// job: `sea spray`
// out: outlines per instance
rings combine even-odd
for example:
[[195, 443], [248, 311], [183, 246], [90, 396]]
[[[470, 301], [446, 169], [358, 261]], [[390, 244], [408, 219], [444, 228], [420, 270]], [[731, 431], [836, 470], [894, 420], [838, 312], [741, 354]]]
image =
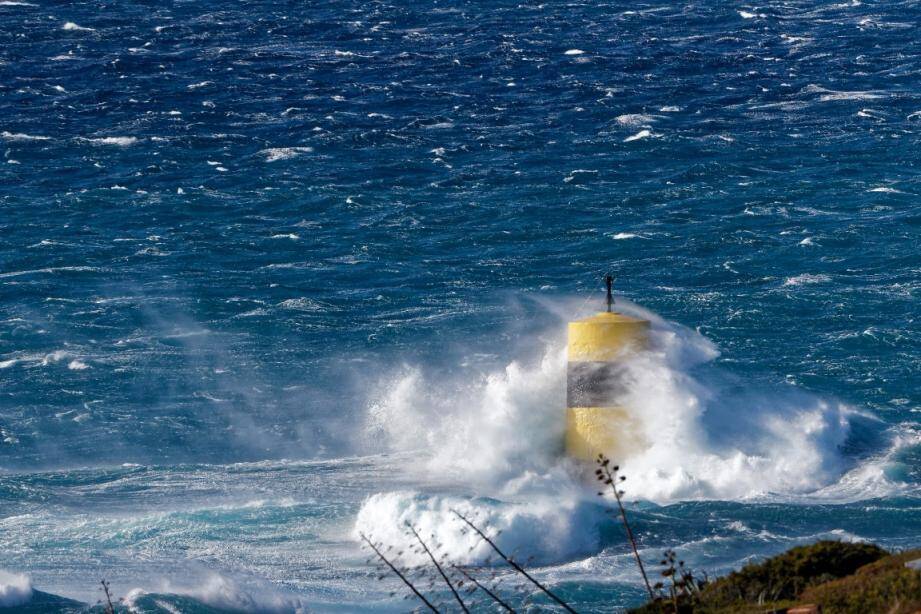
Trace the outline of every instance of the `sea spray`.
[[302, 614], [308, 611], [307, 604], [300, 598], [268, 583], [255, 578], [238, 575], [223, 574], [204, 569], [189, 569], [183, 578], [163, 578], [153, 584], [157, 588], [149, 589], [135, 588], [128, 591], [125, 597], [125, 604], [133, 611], [146, 611], [150, 609], [169, 609], [169, 601], [175, 601], [175, 596], [189, 597], [201, 603], [223, 611], [246, 612], [257, 612], [269, 614]]
[[[627, 457], [615, 459], [632, 475], [631, 496], [661, 503], [691, 499], [745, 499], [769, 492], [807, 493], [830, 485], [851, 467], [839, 449], [847, 441], [853, 409], [784, 384], [772, 390], [745, 383], [715, 363], [719, 350], [701, 334], [624, 302], [621, 308], [652, 321], [651, 348], [627, 359], [627, 391], [623, 399], [643, 438]], [[371, 438], [386, 441], [392, 451], [418, 451], [423, 469], [469, 484], [491, 485], [491, 492], [520, 491], [522, 481], [534, 483], [534, 475], [574, 476], [573, 471], [552, 471], [558, 467], [569, 467], [560, 447], [564, 425], [565, 359], [562, 340], [551, 337], [537, 361], [515, 360], [504, 368], [470, 379], [430, 381], [422, 367], [406, 366], [383, 386], [381, 396], [369, 405], [367, 427]]]
[[523, 469], [545, 471], [553, 466], [562, 451], [562, 437], [565, 426], [563, 413], [565, 381], [564, 355], [560, 345], [552, 345], [534, 366], [514, 361], [499, 371], [474, 376], [469, 380], [431, 382], [419, 367], [404, 367], [394, 379], [384, 384], [381, 397], [369, 406], [367, 427], [370, 439], [379, 441], [382, 437], [392, 451], [419, 451], [427, 469], [469, 480], [494, 483], [519, 477]]
[[0, 608], [10, 608], [23, 605], [27, 603], [32, 599], [33, 591], [30, 579], [27, 575], [14, 573], [0, 569]]
[[[380, 388], [381, 395], [369, 405], [366, 425], [369, 437], [419, 459], [405, 468], [464, 495], [438, 495], [417, 491], [379, 492], [365, 500], [356, 518], [355, 529], [387, 544], [401, 547], [406, 541], [403, 528], [408, 521], [434, 537], [455, 562], [482, 563], [489, 552], [462, 534], [451, 518], [450, 509], [458, 507], [498, 533], [501, 546], [546, 564], [583, 557], [607, 547], [602, 535], [610, 532], [613, 521], [596, 500], [583, 474], [588, 471], [562, 455], [565, 372], [564, 343], [551, 333], [540, 356], [531, 361], [525, 357], [477, 377], [431, 380], [423, 367], [405, 366]], [[755, 500], [775, 493], [805, 497], [834, 485], [855, 464], [841, 452], [858, 412], [844, 405], [783, 384], [773, 389], [747, 383], [718, 365], [719, 349], [701, 334], [622, 300], [620, 309], [651, 321], [650, 347], [626, 360], [627, 391], [623, 402], [638, 425], [641, 440], [625, 458], [615, 459], [630, 476], [627, 500], [641, 499], [661, 504], [685, 500]]]
[[[374, 494], [364, 502], [355, 522], [354, 536], [364, 533], [386, 545], [407, 546], [412, 543], [406, 532], [406, 522], [412, 523], [423, 537], [433, 536], [433, 540], [454, 564], [483, 564], [495, 558], [488, 545], [467, 529], [451, 510], [456, 510], [490, 532], [503, 550], [522, 561], [530, 560], [536, 564], [553, 564], [596, 553], [602, 545], [602, 526], [610, 521], [604, 507], [593, 501], [565, 495], [558, 497], [536, 497], [516, 503], [504, 503], [495, 499], [432, 495], [408, 491]], [[426, 554], [407, 548], [402, 553], [402, 562], [411, 565], [427, 564]]]

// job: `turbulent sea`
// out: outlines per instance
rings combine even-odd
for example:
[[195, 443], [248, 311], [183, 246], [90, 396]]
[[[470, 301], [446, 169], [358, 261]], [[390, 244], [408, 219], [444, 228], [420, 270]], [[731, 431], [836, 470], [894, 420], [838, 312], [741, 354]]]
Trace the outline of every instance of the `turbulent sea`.
[[[615, 3], [607, 2], [135, 2], [0, 0], [0, 606], [35, 612], [78, 611], [99, 600], [101, 577], [137, 612], [293, 611], [405, 611], [414, 607], [394, 577], [379, 579], [359, 541], [359, 531], [403, 551], [409, 521], [453, 560], [502, 579], [510, 599], [523, 599], [512, 580], [450, 514], [457, 508], [500, 533], [497, 541], [581, 612], [609, 611], [643, 602], [644, 592], [618, 522], [561, 451], [565, 397], [565, 322], [602, 308], [601, 274], [614, 273], [620, 308], [653, 319], [652, 350], [632, 359], [629, 399], [646, 444], [620, 462], [640, 551], [653, 568], [666, 547], [709, 576], [816, 539], [870, 540], [892, 549], [921, 546], [921, 255], [921, 5], [916, 2]], [[407, 566], [421, 561], [408, 548], [399, 559]]]

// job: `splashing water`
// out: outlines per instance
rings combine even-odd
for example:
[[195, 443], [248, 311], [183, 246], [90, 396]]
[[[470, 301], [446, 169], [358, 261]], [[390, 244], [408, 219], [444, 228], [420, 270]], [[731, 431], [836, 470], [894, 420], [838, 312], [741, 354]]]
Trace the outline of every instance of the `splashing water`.
[[28, 603], [32, 597], [32, 588], [30, 580], [27, 575], [13, 573], [0, 569], [0, 608], [10, 608]]
[[[459, 562], [483, 562], [490, 552], [464, 531], [451, 510], [461, 510], [500, 532], [498, 540], [507, 550], [524, 554], [545, 565], [599, 551], [605, 544], [603, 534], [607, 519], [584, 468], [563, 457], [565, 353], [563, 340], [552, 337], [534, 362], [516, 361], [499, 370], [456, 380], [429, 381], [423, 368], [405, 366], [382, 385], [383, 392], [369, 407], [367, 417], [369, 439], [386, 442], [387, 449], [418, 457], [406, 470], [427, 474], [451, 489], [477, 496], [426, 494], [416, 491], [383, 492], [367, 498], [358, 515], [354, 531], [368, 533], [390, 545], [405, 543], [404, 525], [411, 523], [429, 533]], [[628, 476], [628, 497], [663, 504], [689, 500], [756, 501], [778, 500], [848, 501], [855, 491], [854, 480], [865, 480], [859, 498], [901, 491], [906, 484], [880, 476], [879, 458], [863, 459], [844, 453], [856, 427], [882, 430], [872, 418], [845, 404], [784, 385], [772, 389], [746, 383], [715, 363], [720, 351], [702, 335], [621, 300], [621, 310], [652, 321], [649, 349], [626, 359], [627, 389], [624, 400], [643, 440], [625, 457], [616, 459]], [[904, 445], [895, 438], [891, 447]]]
[[[747, 385], [712, 363], [720, 353], [704, 336], [632, 306], [629, 312], [652, 320], [651, 349], [631, 356], [626, 362], [628, 377], [624, 404], [640, 427], [642, 441], [628, 457], [617, 459], [631, 473], [631, 495], [662, 503], [691, 499], [745, 499], [768, 493], [806, 494], [832, 484], [849, 466], [841, 451], [850, 431], [850, 418], [858, 414], [852, 407], [786, 386], [778, 390], [763, 390]], [[542, 473], [554, 469], [561, 461], [565, 398], [565, 347], [559, 339], [550, 342], [533, 365], [513, 361], [501, 370], [458, 382], [430, 382], [419, 367], [405, 367], [387, 384], [381, 398], [370, 405], [367, 421], [371, 439], [385, 438], [392, 451], [420, 451], [428, 469], [475, 481], [512, 482], [524, 473]]]

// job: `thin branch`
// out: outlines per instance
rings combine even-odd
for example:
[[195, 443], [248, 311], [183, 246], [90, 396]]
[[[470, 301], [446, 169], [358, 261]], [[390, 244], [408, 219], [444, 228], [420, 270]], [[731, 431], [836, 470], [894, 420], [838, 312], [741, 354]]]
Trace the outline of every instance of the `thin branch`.
[[618, 483], [625, 479], [622, 475], [618, 481], [618, 474], [619, 466], [614, 465], [613, 474], [609, 465], [610, 461], [600, 453], [597, 461], [599, 468], [596, 472], [600, 480], [607, 484], [611, 485], [614, 494], [620, 511], [620, 515], [633, 551], [638, 566], [651, 601], [655, 601], [655, 597], [639, 554], [637, 544], [633, 533], [627, 519], [626, 512], [621, 499], [622, 492], [618, 488]]
[[425, 597], [405, 576], [398, 568], [393, 565], [368, 538], [364, 533], [359, 533], [360, 537], [390, 569], [393, 573], [397, 575], [412, 591], [431, 611], [437, 614], [439, 612]]
[[106, 599], [106, 603], [104, 609], [105, 614], [115, 614], [115, 609], [112, 603], [110, 590], [109, 583], [104, 579], [100, 581]]
[[452, 509], [451, 511], [478, 534], [504, 561], [567, 611], [573, 614], [577, 614], [571, 607], [542, 584], [525, 571], [522, 567], [500, 550], [496, 544], [481, 530], [463, 515]]
[[413, 526], [408, 521], [406, 525], [412, 533], [430, 559], [433, 564], [441, 576], [445, 583], [449, 588], [465, 614], [469, 614], [469, 611], [465, 604], [457, 592], [455, 588], [434, 556], [426, 544]]
[[515, 614], [515, 610], [505, 602], [489, 588], [481, 583], [461, 566], [455, 565], [452, 566], [478, 587], [485, 592], [498, 604], [508, 612]]

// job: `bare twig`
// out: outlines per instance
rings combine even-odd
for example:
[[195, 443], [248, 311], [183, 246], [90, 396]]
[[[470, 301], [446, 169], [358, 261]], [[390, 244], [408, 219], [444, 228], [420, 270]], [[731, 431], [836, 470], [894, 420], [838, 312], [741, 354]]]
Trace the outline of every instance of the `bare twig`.
[[413, 526], [408, 521], [406, 525], [421, 546], [424, 551], [428, 556], [447, 586], [448, 586], [463, 611], [467, 614], [469, 614], [469, 611], [450, 580], [445, 573], [442, 567], [438, 562], [424, 541]]
[[437, 613], [439, 612], [425, 597], [390, 560], [388, 560], [385, 556], [364, 533], [359, 533], [360, 537], [389, 568], [396, 575], [402, 580], [423, 603], [433, 612]]
[[[622, 498], [624, 491], [618, 488], [618, 484], [626, 479], [624, 476], [618, 476], [619, 466], [610, 467], [610, 460], [600, 453], [597, 462], [599, 467], [596, 471], [596, 477], [606, 485], [610, 485], [616, 499], [619, 509], [621, 518], [624, 526], [647, 591], [651, 600], [655, 601], [655, 596], [650, 584], [643, 564], [638, 552], [637, 544], [631, 528], [628, 522], [625, 509], [623, 505]], [[599, 495], [604, 495], [599, 492]]]
[[111, 597], [110, 586], [108, 582], [103, 578], [100, 582], [106, 599], [106, 603], [104, 606], [104, 610], [105, 614], [115, 614], [115, 609]]
[[507, 611], [514, 614], [515, 610], [505, 602], [501, 598], [485, 585], [481, 583], [466, 570], [462, 567], [457, 565], [452, 566], [469, 580], [482, 590], [499, 605]]
[[508, 556], [481, 530], [463, 515], [452, 509], [452, 512], [472, 529], [509, 565], [554, 601], [564, 608], [568, 612], [572, 614], [577, 614], [572, 608], [556, 595], [524, 570], [521, 566]]

